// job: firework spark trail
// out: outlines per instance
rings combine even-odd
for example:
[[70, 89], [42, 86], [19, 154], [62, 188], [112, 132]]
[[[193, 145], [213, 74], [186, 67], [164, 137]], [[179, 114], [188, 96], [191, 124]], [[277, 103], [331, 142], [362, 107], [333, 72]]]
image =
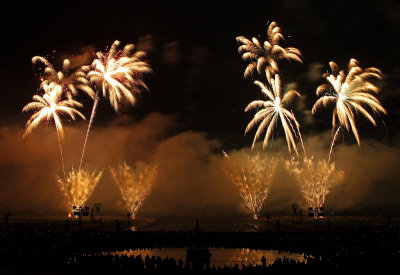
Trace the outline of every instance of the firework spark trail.
[[335, 133], [335, 135], [333, 137], [330, 149], [328, 161], [328, 165], [330, 162], [331, 156], [335, 142], [336, 138], [341, 127], [342, 126], [339, 126]]
[[293, 174], [296, 178], [304, 198], [310, 207], [316, 208], [323, 207], [326, 197], [334, 186], [343, 181], [344, 175], [344, 171], [336, 171], [334, 164], [330, 164], [324, 160], [316, 160], [312, 157], [302, 159], [302, 163], [293, 159], [284, 163], [289, 173]]
[[153, 164], [149, 164], [141, 162], [137, 162], [133, 168], [129, 166], [124, 162], [114, 169], [114, 168], [109, 167], [115, 182], [119, 188], [123, 198], [130, 212], [132, 219], [135, 219], [138, 211], [149, 194], [155, 181], [158, 171], [158, 166]]
[[75, 107], [82, 107], [82, 104], [72, 99], [62, 99], [62, 87], [54, 82], [49, 84], [44, 84], [40, 87], [44, 90], [44, 95], [34, 95], [33, 98], [34, 101], [29, 103], [23, 108], [22, 112], [26, 112], [34, 110], [34, 114], [30, 118], [26, 124], [26, 130], [23, 136], [24, 138], [34, 130], [43, 121], [49, 121], [53, 119], [55, 124], [60, 151], [61, 160], [64, 174], [64, 180], [66, 179], [65, 174], [66, 176], [62, 148], [63, 128], [59, 114], [65, 114], [75, 120], [75, 114], [85, 119], [85, 118], [80, 112], [75, 109]]
[[57, 181], [61, 190], [65, 195], [68, 201], [68, 211], [72, 210], [73, 206], [80, 207], [84, 207], [86, 202], [93, 192], [94, 189], [102, 177], [103, 171], [98, 172], [94, 171], [91, 174], [88, 170], [83, 169], [76, 171], [72, 168], [68, 175], [65, 181], [57, 177]]
[[241, 36], [236, 37], [236, 41], [241, 45], [238, 49], [239, 54], [241, 54], [244, 61], [250, 61], [249, 65], [245, 68], [244, 77], [247, 78], [257, 71], [261, 76], [263, 68], [268, 79], [272, 77], [272, 75], [278, 73], [279, 70], [277, 62], [283, 59], [296, 61], [302, 63], [301, 52], [296, 48], [290, 47], [284, 48], [279, 45], [281, 41], [284, 41], [284, 37], [281, 33], [281, 29], [278, 27], [276, 22], [271, 22], [267, 31], [267, 41], [265, 41], [263, 45], [254, 37], [250, 40], [245, 37]]
[[89, 131], [93, 122], [95, 116], [96, 110], [98, 104], [99, 98], [100, 97], [96, 94], [94, 101], [94, 103], [92, 109], [90, 118], [88, 127], [86, 133], [83, 148], [82, 152], [79, 166], [79, 170], [80, 170], [82, 165], [85, 151], [88, 137], [89, 133]]
[[[303, 150], [305, 158], [306, 157], [307, 157], [306, 151], [305, 148], [302, 137], [301, 133], [299, 127], [300, 129], [300, 124], [296, 123], [296, 127], [299, 137]], [[294, 117], [293, 111], [291, 111], [292, 116]], [[289, 121], [290, 123], [290, 120]]]
[[249, 155], [246, 163], [243, 167], [239, 168], [238, 164], [231, 160], [227, 154], [224, 152], [224, 157], [229, 160], [229, 165], [223, 169], [226, 174], [236, 186], [238, 186], [240, 190], [240, 194], [243, 199], [245, 204], [252, 213], [253, 219], [258, 219], [265, 200], [268, 196], [270, 187], [272, 183], [272, 178], [275, 172], [276, 168], [277, 159], [273, 157], [261, 157], [260, 154], [253, 155]]
[[301, 96], [297, 91], [292, 89], [288, 91], [284, 92], [282, 97], [282, 90], [280, 77], [277, 73], [274, 78], [268, 79], [268, 85], [265, 84], [259, 81], [254, 81], [254, 84], [260, 87], [262, 93], [267, 97], [267, 101], [260, 100], [256, 100], [252, 102], [246, 107], [245, 112], [250, 110], [257, 109], [257, 112], [246, 128], [245, 133], [246, 135], [256, 124], [261, 123], [259, 125], [253, 141], [252, 148], [254, 148], [255, 144], [263, 132], [264, 132], [267, 128], [263, 144], [264, 149], [268, 145], [269, 139], [272, 135], [274, 128], [274, 124], [280, 119], [284, 130], [289, 152], [290, 153], [293, 148], [297, 156], [299, 155], [297, 149], [293, 133], [296, 135], [291, 122], [292, 120], [298, 128], [299, 124], [293, 114], [286, 109], [286, 106], [294, 96]]
[[[141, 51], [134, 51], [135, 47], [133, 44], [129, 44], [124, 47], [122, 51], [117, 50], [120, 42], [116, 40], [111, 46], [109, 51], [105, 53], [101, 52], [96, 53], [97, 58], [92, 62], [92, 70], [88, 72], [87, 76], [90, 82], [100, 87], [103, 97], [108, 99], [113, 109], [118, 112], [120, 108], [120, 104], [123, 98], [128, 100], [131, 105], [134, 105], [136, 101], [135, 94], [141, 92], [142, 89], [148, 90], [148, 88], [141, 78], [143, 74], [151, 72], [149, 65], [143, 61], [146, 54]], [[83, 160], [88, 137], [94, 118], [100, 95], [100, 89], [94, 97], [94, 102], [88, 127], [86, 133], [79, 168], [81, 167]]]
[[346, 77], [344, 71], [340, 71], [336, 63], [332, 61], [329, 63], [333, 74], [325, 74], [324, 76], [327, 80], [329, 84], [323, 84], [318, 87], [316, 91], [316, 96], [321, 96], [314, 105], [312, 109], [313, 115], [319, 107], [326, 107], [331, 103], [335, 104], [332, 121], [332, 129], [336, 129], [336, 118], [338, 119], [340, 126], [344, 126], [349, 132], [352, 131], [359, 146], [360, 142], [355, 120], [355, 114], [360, 113], [376, 127], [376, 121], [369, 112], [364, 107], [368, 107], [372, 110], [374, 114], [387, 113], [377, 98], [372, 93], [378, 94], [379, 90], [376, 86], [371, 83], [369, 79], [382, 79], [382, 73], [379, 69], [371, 67], [364, 70], [359, 66], [357, 60], [351, 59], [348, 66], [348, 73]]
[[66, 180], [66, 176], [64, 160], [62, 147], [61, 142], [60, 134], [58, 129], [56, 127], [57, 135], [58, 143], [59, 147], [61, 160], [63, 172], [64, 180]]

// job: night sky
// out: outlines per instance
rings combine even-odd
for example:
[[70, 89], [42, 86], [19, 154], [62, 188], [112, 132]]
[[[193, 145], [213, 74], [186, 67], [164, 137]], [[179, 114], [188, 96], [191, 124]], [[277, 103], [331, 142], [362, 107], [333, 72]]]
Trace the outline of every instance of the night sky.
[[[305, 108], [309, 110], [315, 101], [315, 88], [325, 80], [321, 79], [311, 79], [307, 75], [313, 64], [322, 64], [321, 72], [328, 70], [328, 61], [335, 60], [341, 68], [346, 68], [350, 58], [357, 58], [362, 67], [374, 66], [381, 69], [386, 77], [380, 84], [382, 88], [379, 98], [390, 113], [385, 120], [390, 135], [397, 131], [398, 116], [396, 112], [398, 101], [399, 57], [397, 53], [399, 20], [398, 15], [400, 8], [394, 1], [367, 1], [363, 4], [340, 1], [329, 4], [324, 2], [310, 1], [258, 1], [233, 5], [212, 5], [211, 2], [186, 5], [124, 2], [110, 6], [94, 3], [80, 3], [73, 1], [57, 3], [42, 1], [38, 4], [30, 1], [23, 1], [4, 11], [2, 28], [4, 53], [1, 65], [1, 74], [4, 93], [1, 103], [2, 122], [16, 121], [21, 124], [27, 119], [19, 112], [39, 86], [37, 71], [32, 68], [31, 57], [35, 55], [47, 56], [56, 64], [64, 58], [80, 54], [89, 44], [94, 51], [103, 50], [117, 39], [124, 43], [137, 43], [147, 37], [151, 42], [150, 61], [154, 73], [146, 79], [151, 92], [142, 94], [138, 105], [123, 112], [141, 117], [153, 111], [169, 114], [177, 114], [182, 123], [181, 128], [203, 131], [214, 137], [226, 140], [227, 146], [240, 147], [251, 142], [251, 136], [243, 140], [243, 131], [252, 114], [243, 114], [244, 107], [252, 100], [261, 97], [258, 88], [242, 77], [245, 65], [237, 51], [236, 36], [257, 37], [264, 42], [269, 21], [276, 21], [281, 28], [288, 46], [296, 47], [303, 52], [304, 66], [291, 62], [282, 62], [281, 69], [283, 83], [296, 82], [299, 91], [306, 97]], [[316, 115], [314, 129], [326, 130], [330, 127], [330, 111]], [[101, 118], [107, 120], [115, 118], [108, 106], [102, 106], [105, 113]], [[174, 55], [170, 61], [165, 60], [168, 54]], [[303, 131], [309, 132], [305, 125]], [[84, 112], [89, 113], [87, 106]]]
[[[382, 89], [378, 97], [389, 114], [375, 128], [361, 116], [358, 122], [361, 141], [371, 139], [398, 149], [400, 117], [399, 107], [400, 101], [400, 60], [398, 52], [400, 40], [400, 4], [395, 1], [372, 0], [368, 1], [291, 1], [245, 1], [239, 4], [218, 5], [214, 2], [190, 1], [186, 4], [128, 1], [117, 1], [108, 3], [76, 1], [20, 1], [2, 9], [0, 20], [3, 52], [0, 68], [2, 99], [0, 103], [1, 127], [24, 127], [29, 115], [21, 113], [22, 108], [30, 101], [40, 84], [37, 70], [32, 67], [31, 58], [36, 55], [45, 56], [58, 68], [64, 58], [82, 57], [85, 53], [93, 56], [95, 51], [102, 51], [116, 40], [120, 40], [122, 45], [133, 43], [147, 52], [153, 73], [144, 78], [151, 91], [140, 94], [138, 102], [134, 107], [124, 108], [120, 114], [139, 122], [153, 113], [174, 117], [173, 127], [169, 127], [164, 136], [172, 136], [187, 131], [204, 133], [206, 139], [218, 140], [218, 145], [212, 147], [213, 151], [237, 149], [251, 145], [254, 132], [244, 137], [244, 129], [255, 113], [243, 113], [244, 109], [250, 101], [261, 98], [259, 88], [252, 84], [252, 80], [243, 78], [243, 74], [246, 64], [238, 53], [235, 37], [241, 35], [249, 38], [258, 37], [261, 42], [265, 40], [269, 22], [276, 21], [281, 28], [286, 41], [285, 46], [296, 47], [302, 51], [304, 64], [284, 61], [280, 63], [281, 76], [284, 84], [296, 82], [298, 91], [304, 96], [294, 102], [293, 109], [306, 139], [330, 130], [332, 109], [322, 110], [311, 118], [310, 111], [316, 99], [315, 90], [324, 80], [321, 75], [329, 69], [328, 62], [334, 60], [345, 72], [350, 58], [357, 58], [361, 67], [377, 67], [383, 71], [384, 77], [377, 85]], [[104, 99], [100, 104], [94, 127], [112, 123], [118, 117]], [[82, 95], [79, 99], [85, 106], [82, 112], [89, 118], [92, 102]], [[357, 143], [351, 134], [345, 134], [343, 142], [351, 145]], [[283, 132], [279, 129], [275, 135], [282, 136]]]

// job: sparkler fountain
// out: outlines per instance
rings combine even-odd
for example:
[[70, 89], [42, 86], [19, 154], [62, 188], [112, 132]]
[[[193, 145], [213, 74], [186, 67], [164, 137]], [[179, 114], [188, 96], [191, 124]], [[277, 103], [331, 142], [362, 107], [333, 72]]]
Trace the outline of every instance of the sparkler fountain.
[[66, 181], [59, 178], [57, 180], [60, 188], [65, 195], [68, 200], [68, 211], [72, 211], [73, 206], [84, 208], [86, 202], [91, 195], [94, 189], [102, 177], [103, 171], [98, 172], [94, 171], [91, 174], [88, 170], [82, 169], [76, 172], [73, 168], [68, 174]]
[[130, 212], [132, 219], [135, 219], [138, 211], [149, 194], [155, 181], [157, 175], [158, 169], [157, 165], [144, 163], [145, 162], [137, 162], [133, 168], [129, 166], [125, 161], [116, 168], [109, 167], [115, 182], [119, 188], [123, 198]]
[[312, 157], [304, 157], [302, 162], [293, 159], [285, 161], [285, 165], [288, 171], [295, 176], [302, 194], [308, 205], [314, 209], [318, 209], [324, 206], [325, 199], [333, 187], [342, 182], [344, 177], [344, 172], [335, 170], [335, 163], [331, 164], [324, 160], [317, 160]]
[[278, 159], [274, 157], [262, 157], [259, 153], [250, 155], [248, 155], [245, 163], [241, 166], [234, 162], [224, 151], [224, 156], [228, 159], [228, 163], [223, 169], [226, 174], [236, 186], [238, 186], [240, 190], [240, 194], [243, 199], [245, 204], [252, 213], [253, 218], [257, 220], [260, 216], [260, 212], [265, 200], [268, 196], [273, 176], [276, 170], [276, 166]]

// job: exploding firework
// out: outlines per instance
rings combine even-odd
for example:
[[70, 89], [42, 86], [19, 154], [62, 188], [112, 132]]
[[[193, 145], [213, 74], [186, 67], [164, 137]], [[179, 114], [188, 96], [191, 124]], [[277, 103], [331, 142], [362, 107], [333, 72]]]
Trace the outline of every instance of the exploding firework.
[[223, 169], [234, 184], [240, 188], [240, 194], [243, 199], [245, 204], [252, 213], [253, 219], [258, 219], [265, 200], [268, 196], [271, 184], [272, 184], [272, 178], [276, 170], [276, 164], [279, 160], [274, 157], [263, 157], [258, 153], [254, 155], [249, 155], [246, 161], [243, 165], [239, 165], [230, 159], [228, 155], [223, 151], [225, 157], [230, 161]]
[[115, 182], [118, 186], [121, 192], [123, 200], [124, 200], [130, 212], [132, 219], [135, 219], [137, 213], [146, 198], [149, 194], [154, 183], [158, 172], [157, 165], [148, 164], [141, 162], [137, 162], [133, 169], [124, 162], [114, 169], [110, 167], [110, 170], [113, 176]]
[[32, 58], [32, 62], [34, 65], [40, 62], [45, 66], [44, 73], [44, 77], [42, 77], [42, 85], [48, 85], [52, 83], [55, 83], [61, 86], [64, 93], [70, 100], [77, 95], [79, 89], [94, 99], [95, 94], [91, 87], [89, 82], [86, 78], [87, 73], [91, 66], [73, 67], [69, 59], [65, 59], [63, 62], [62, 71], [56, 71], [54, 67], [46, 58], [40, 56], [36, 56]]
[[[343, 71], [340, 71], [336, 63], [332, 61], [329, 64], [333, 73], [324, 75], [329, 84], [323, 84], [318, 87], [316, 91], [317, 96], [321, 96], [314, 105], [312, 109], [313, 115], [319, 107], [327, 107], [330, 103], [335, 105], [333, 113], [332, 126], [332, 131], [337, 133], [339, 127], [344, 126], [350, 133], [350, 128], [357, 141], [358, 145], [360, 145], [359, 135], [356, 127], [355, 116], [358, 112], [366, 117], [375, 127], [376, 122], [372, 115], [364, 107], [370, 108], [375, 114], [381, 113], [386, 114], [386, 110], [382, 106], [378, 99], [372, 93], [378, 94], [379, 90], [375, 85], [370, 82], [371, 79], [382, 79], [382, 74], [379, 69], [372, 67], [365, 69], [365, 70], [358, 66], [357, 60], [351, 59], [349, 63], [347, 77]], [[338, 128], [336, 119], [340, 123]], [[333, 148], [334, 143], [334, 137], [331, 148]]]
[[339, 184], [343, 181], [344, 173], [343, 171], [336, 171], [334, 163], [330, 164], [324, 160], [317, 160], [312, 157], [305, 157], [301, 163], [297, 160], [293, 159], [285, 162], [286, 167], [290, 173], [295, 176], [303, 196], [308, 205], [314, 209], [321, 207], [323, 207], [326, 197], [335, 185]]
[[92, 69], [87, 75], [91, 83], [95, 84], [99, 89], [94, 98], [94, 102], [85, 139], [80, 164], [81, 168], [88, 136], [96, 111], [98, 105], [99, 95], [101, 90], [103, 97], [107, 98], [115, 111], [118, 112], [120, 107], [120, 103], [124, 97], [133, 105], [136, 102], [135, 93], [139, 93], [143, 89], [148, 90], [147, 86], [142, 80], [142, 75], [151, 72], [149, 65], [143, 61], [145, 54], [143, 51], [135, 51], [135, 47], [133, 44], [129, 44], [124, 47], [122, 51], [116, 51], [120, 43], [119, 41], [115, 41], [112, 45], [109, 51], [105, 53], [101, 52], [96, 53], [97, 58], [92, 62]]
[[134, 51], [135, 48], [133, 44], [126, 45], [122, 51], [116, 51], [120, 43], [119, 41], [115, 41], [112, 45], [108, 53], [96, 52], [97, 57], [92, 64], [93, 69], [88, 73], [88, 77], [91, 83], [94, 83], [100, 87], [104, 97], [109, 99], [111, 105], [115, 111], [119, 111], [119, 104], [122, 98], [126, 98], [131, 104], [135, 104], [135, 98], [134, 93], [140, 92], [143, 89], [148, 89], [144, 82], [141, 80], [141, 76], [145, 73], [151, 72], [149, 65], [145, 62], [143, 60], [145, 53], [141, 51]]
[[[285, 92], [282, 97], [281, 79], [277, 73], [274, 78], [269, 78], [269, 87], [260, 81], [254, 81], [254, 84], [260, 87], [262, 93], [267, 97], [267, 101], [261, 100], [256, 100], [252, 102], [246, 107], [245, 112], [255, 109], [258, 110], [254, 117], [250, 122], [245, 131], [246, 135], [256, 124], [261, 123], [259, 125], [253, 141], [252, 148], [265, 130], [266, 132], [263, 144], [264, 149], [268, 145], [269, 139], [272, 135], [273, 131], [276, 126], [279, 119], [280, 119], [284, 130], [288, 147], [290, 153], [293, 148], [298, 156], [295, 139], [297, 136], [294, 126], [295, 126], [301, 142], [302, 142], [301, 136], [299, 129], [300, 126], [293, 113], [288, 111], [286, 107], [296, 95], [301, 96], [298, 92], [293, 89]], [[302, 143], [304, 152], [305, 151], [303, 143]], [[293, 126], [292, 121], [295, 125]]]
[[91, 174], [88, 170], [82, 169], [76, 172], [73, 168], [69, 173], [65, 181], [57, 177], [57, 181], [61, 190], [65, 195], [68, 200], [68, 210], [71, 211], [72, 207], [75, 206], [78, 208], [81, 207], [83, 208], [88, 199], [91, 195], [94, 189], [100, 180], [102, 176], [102, 171], [98, 172], [94, 171]]
[[253, 74], [256, 70], [261, 76], [263, 68], [268, 78], [279, 71], [277, 61], [284, 59], [289, 60], [294, 60], [302, 63], [301, 52], [296, 48], [290, 47], [284, 48], [278, 44], [285, 39], [281, 33], [281, 29], [278, 27], [276, 22], [273, 22], [269, 25], [267, 33], [268, 39], [262, 46], [256, 37], [250, 40], [242, 36], [236, 37], [236, 41], [241, 44], [238, 49], [239, 53], [244, 61], [250, 61], [249, 65], [245, 68], [244, 77], [246, 78]]
[[33, 102], [29, 103], [23, 108], [22, 112], [35, 111], [26, 124], [26, 130], [23, 136], [24, 137], [33, 131], [33, 129], [37, 128], [40, 123], [44, 121], [48, 122], [52, 119], [55, 123], [62, 164], [63, 171], [65, 180], [65, 169], [61, 141], [63, 137], [63, 128], [59, 114], [64, 114], [75, 120], [75, 114], [85, 119], [85, 118], [80, 112], [75, 109], [77, 107], [82, 107], [82, 104], [72, 99], [62, 99], [62, 87], [52, 81], [50, 84], [44, 84], [40, 87], [44, 90], [44, 95], [33, 95]]

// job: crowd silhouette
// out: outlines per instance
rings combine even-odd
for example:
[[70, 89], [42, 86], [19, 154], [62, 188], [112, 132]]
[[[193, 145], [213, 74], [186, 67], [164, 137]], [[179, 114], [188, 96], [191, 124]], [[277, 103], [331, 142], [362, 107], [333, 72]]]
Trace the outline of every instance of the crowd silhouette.
[[[109, 230], [70, 230], [73, 225], [40, 222], [13, 223], [7, 220], [7, 224], [1, 224], [0, 239], [0, 273], [7, 274], [195, 274], [200, 272], [204, 274], [351, 274], [396, 274], [400, 267], [400, 227], [391, 223], [378, 225], [370, 224], [336, 225], [331, 223], [323, 228], [316, 226], [309, 230], [287, 230], [282, 224], [279, 229], [254, 232], [236, 231], [223, 232], [193, 231], [143, 231]], [[266, 258], [259, 259], [261, 264], [241, 265], [237, 264], [218, 266], [203, 264], [196, 265], [184, 259], [163, 258], [159, 257], [119, 255], [106, 253], [104, 251], [120, 251], [132, 249], [157, 248], [243, 248], [286, 251], [304, 253], [305, 261], [295, 261], [284, 257], [276, 259], [272, 264], [266, 264]]]

